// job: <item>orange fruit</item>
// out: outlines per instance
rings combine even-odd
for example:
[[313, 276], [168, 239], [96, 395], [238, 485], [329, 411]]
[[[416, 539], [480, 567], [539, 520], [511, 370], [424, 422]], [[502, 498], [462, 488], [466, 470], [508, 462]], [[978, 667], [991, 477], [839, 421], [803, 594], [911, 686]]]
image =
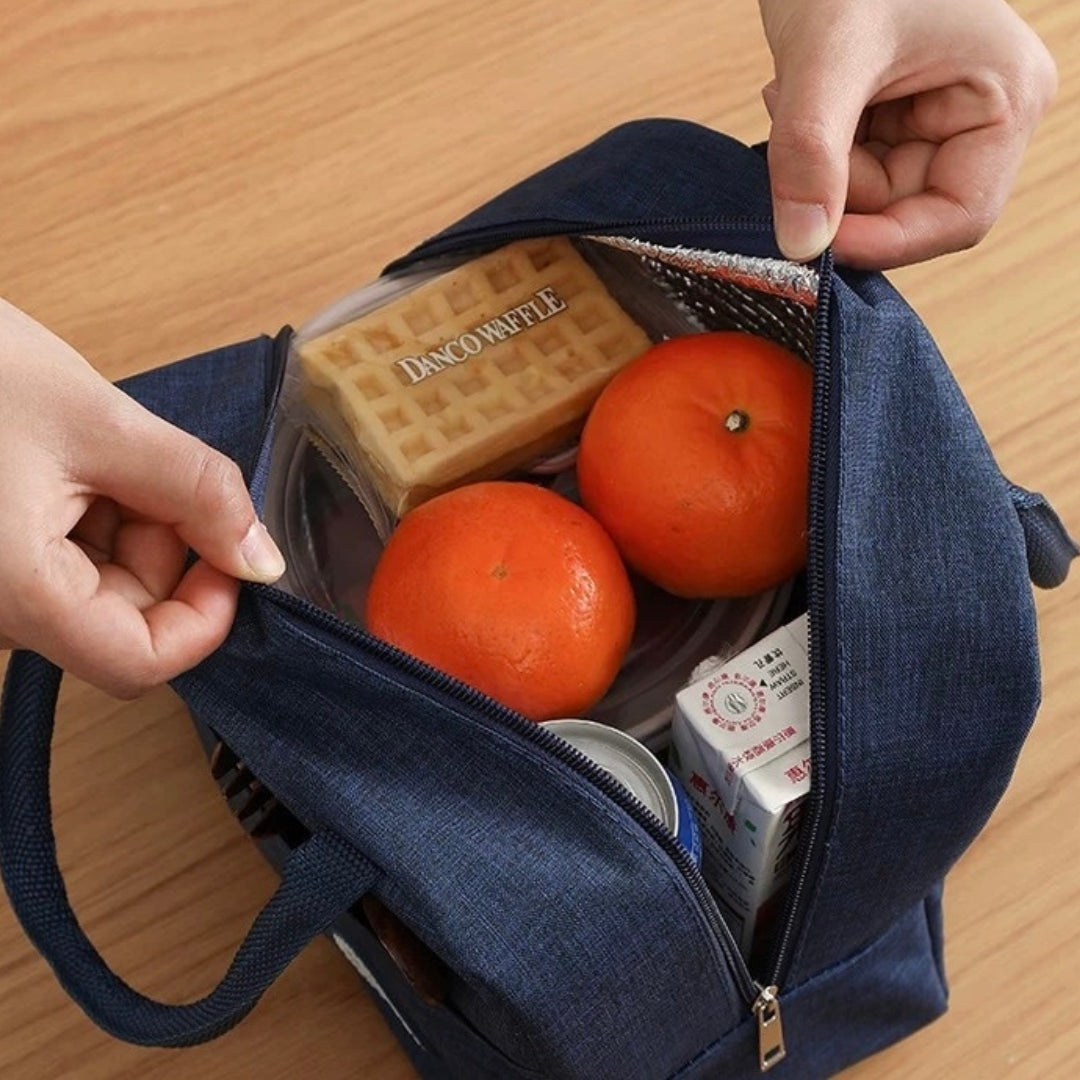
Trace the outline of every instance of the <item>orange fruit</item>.
[[635, 602], [627, 571], [610, 536], [583, 508], [548, 490], [527, 482], [492, 481], [467, 485], [431, 499], [405, 515], [392, 534], [373, 572], [366, 601], [366, 621], [369, 631], [534, 720], [581, 716], [601, 698], [617, 674], [630, 643], [635, 619]]
[[672, 339], [655, 346], [617, 374], [600, 395], [584, 426], [577, 463], [581, 500], [610, 533], [626, 561], [648, 579], [679, 596], [700, 598], [747, 595], [775, 586], [798, 572], [805, 564], [812, 381], [810, 366], [772, 341], [739, 332], [713, 332]]

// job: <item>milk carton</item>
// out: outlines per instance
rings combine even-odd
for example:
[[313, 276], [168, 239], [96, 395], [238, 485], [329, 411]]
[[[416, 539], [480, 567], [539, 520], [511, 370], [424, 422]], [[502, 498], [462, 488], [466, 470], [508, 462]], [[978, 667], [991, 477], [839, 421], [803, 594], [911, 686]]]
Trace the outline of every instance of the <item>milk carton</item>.
[[672, 729], [673, 752], [670, 764], [688, 792], [700, 822], [703, 846], [703, 872], [745, 957], [755, 945], [760, 949], [768, 935], [792, 869], [805, 798], [810, 785], [809, 698], [806, 615], [766, 636], [760, 642], [686, 687], [676, 698]]

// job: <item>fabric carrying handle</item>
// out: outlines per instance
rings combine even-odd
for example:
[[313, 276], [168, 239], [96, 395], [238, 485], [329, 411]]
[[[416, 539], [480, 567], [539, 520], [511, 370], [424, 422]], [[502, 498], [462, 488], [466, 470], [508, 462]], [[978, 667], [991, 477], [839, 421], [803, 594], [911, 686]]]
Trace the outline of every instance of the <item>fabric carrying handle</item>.
[[1038, 587], [1046, 589], [1057, 587], [1065, 581], [1072, 561], [1080, 554], [1077, 544], [1067, 532], [1060, 518], [1043, 495], [1006, 481], [1023, 530], [1031, 581]]
[[140, 1045], [180, 1047], [207, 1041], [227, 1031], [243, 1018], [297, 954], [375, 884], [380, 872], [353, 847], [330, 830], [317, 831], [290, 855], [277, 890], [255, 920], [220, 984], [204, 998], [190, 1004], [170, 1005], [142, 996], [112, 971], [85, 934], [71, 908], [57, 860], [49, 787], [51, 744], [62, 671], [34, 653], [12, 653], [0, 713], [0, 871], [13, 908], [29, 938], [53, 968], [62, 986], [96, 1024], [117, 1038]]

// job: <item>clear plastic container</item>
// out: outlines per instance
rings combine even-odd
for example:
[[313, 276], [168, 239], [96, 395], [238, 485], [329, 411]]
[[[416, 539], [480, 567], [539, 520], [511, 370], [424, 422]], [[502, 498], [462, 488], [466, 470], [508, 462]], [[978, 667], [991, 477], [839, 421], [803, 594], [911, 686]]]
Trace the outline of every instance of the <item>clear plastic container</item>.
[[[283, 587], [362, 627], [367, 582], [404, 505], [437, 494], [437, 486], [393, 487], [358, 447], [355, 428], [362, 411], [373, 424], [382, 416], [407, 441], [430, 437], [432, 415], [448, 429], [467, 426], [471, 416], [486, 438], [501, 421], [513, 436], [519, 422], [533, 433], [518, 445], [501, 443], [477, 468], [473, 460], [448, 487], [498, 475], [545, 485], [575, 500], [574, 447], [590, 403], [628, 356], [604, 367], [605, 357], [629, 344], [639, 351], [669, 337], [717, 329], [742, 329], [768, 336], [807, 358], [812, 338], [814, 283], [809, 271], [791, 264], [661, 249], [627, 240], [558, 238], [551, 259], [544, 240], [530, 241], [539, 275], [497, 296], [477, 297], [475, 265], [443, 260], [401, 276], [383, 278], [342, 300], [298, 331], [292, 343], [276, 424], [265, 517], [289, 564]], [[631, 574], [638, 603], [638, 621], [632, 645], [614, 684], [588, 717], [624, 730], [656, 749], [666, 745], [673, 696], [705, 658], [732, 656], [781, 623], [791, 584], [752, 597], [701, 601], [679, 599]], [[394, 384], [370, 385], [350, 407], [352, 391], [372, 374], [371, 356], [346, 340], [358, 328], [379, 346], [393, 345], [384, 368], [398, 361]], [[528, 394], [542, 399], [546, 387], [556, 401], [555, 438], [535, 437], [537, 415]], [[584, 363], [586, 386], [574, 385], [582, 351], [591, 350], [597, 364]], [[500, 367], [486, 386], [472, 376], [481, 356], [488, 369]], [[602, 286], [604, 310], [589, 316], [595, 282]], [[501, 279], [505, 265], [486, 256], [484, 274]], [[396, 400], [397, 386], [425, 392], [418, 398]], [[440, 321], [433, 304], [462, 317]], [[323, 366], [311, 367], [312, 342]], [[620, 318], [608, 318], [610, 305], [619, 308]], [[486, 325], [491, 347], [479, 334]], [[558, 381], [564, 360], [568, 378]], [[485, 408], [495, 417], [486, 427]]]

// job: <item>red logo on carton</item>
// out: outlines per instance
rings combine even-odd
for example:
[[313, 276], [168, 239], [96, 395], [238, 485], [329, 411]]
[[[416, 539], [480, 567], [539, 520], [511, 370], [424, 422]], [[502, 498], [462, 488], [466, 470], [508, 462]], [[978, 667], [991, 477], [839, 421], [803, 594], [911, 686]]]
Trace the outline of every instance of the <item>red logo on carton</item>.
[[703, 712], [710, 717], [712, 724], [731, 732], [745, 732], [754, 727], [766, 713], [766, 696], [759, 684], [752, 677], [739, 673], [723, 673], [710, 680], [702, 692], [701, 705]]

